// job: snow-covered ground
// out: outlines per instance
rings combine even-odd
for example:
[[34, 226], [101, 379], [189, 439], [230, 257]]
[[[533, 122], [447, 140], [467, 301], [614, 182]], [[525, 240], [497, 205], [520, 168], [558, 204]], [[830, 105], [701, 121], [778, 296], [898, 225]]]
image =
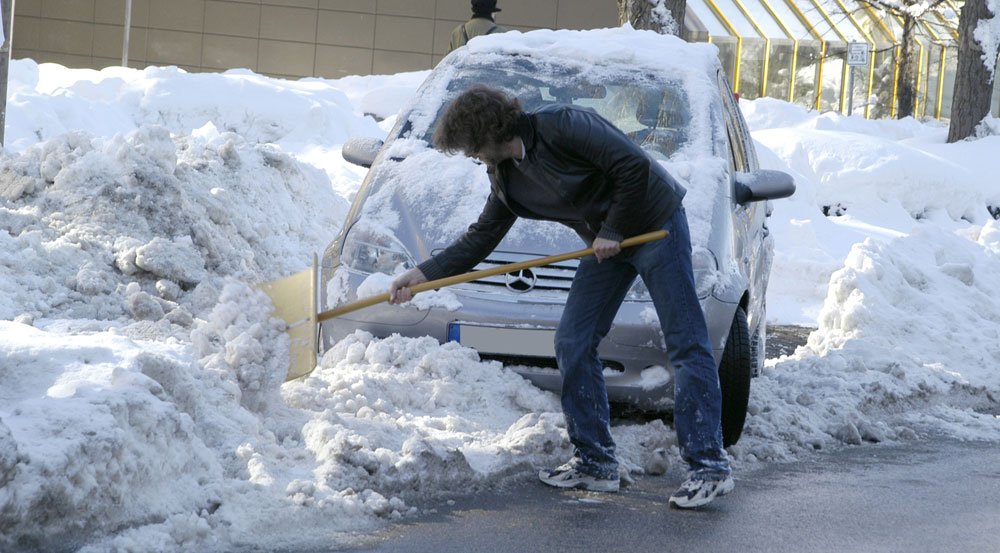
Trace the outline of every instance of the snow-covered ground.
[[[349, 136], [385, 136], [396, 112], [427, 72], [330, 80], [279, 81], [244, 71], [191, 75], [175, 68], [76, 70], [19, 59], [12, 63], [5, 142], [0, 167], [0, 549], [110, 551], [229, 551], [328, 547], [361, 539], [388, 521], [418, 513], [430, 495], [488, 487], [532, 475], [535, 467], [563, 462], [570, 452], [557, 399], [495, 362], [479, 362], [473, 351], [427, 339], [375, 339], [359, 331], [328, 352], [310, 378], [282, 385], [288, 342], [254, 283], [301, 270], [335, 235], [365, 171], [341, 160], [340, 147]], [[769, 323], [806, 325], [818, 328], [793, 355], [771, 360], [754, 384], [746, 433], [731, 451], [738, 471], [756, 463], [792, 460], [835, 445], [910, 440], [936, 432], [968, 439], [1000, 441], [1000, 226], [1000, 135], [947, 146], [947, 128], [937, 122], [875, 121], [811, 112], [778, 100], [742, 101], [763, 165], [792, 172], [799, 186], [795, 197], [774, 203], [775, 264], [768, 296]], [[618, 424], [614, 429], [624, 467], [639, 475], [655, 461], [652, 451], [663, 446], [677, 463], [673, 430], [658, 422]]]

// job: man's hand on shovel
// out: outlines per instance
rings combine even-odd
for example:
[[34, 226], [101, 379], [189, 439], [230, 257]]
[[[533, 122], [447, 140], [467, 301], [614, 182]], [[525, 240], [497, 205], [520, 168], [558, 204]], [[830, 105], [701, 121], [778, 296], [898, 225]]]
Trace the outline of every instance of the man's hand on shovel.
[[420, 269], [415, 267], [398, 276], [391, 284], [389, 290], [389, 298], [388, 302], [391, 304], [400, 304], [405, 303], [411, 300], [413, 296], [410, 287], [427, 282], [427, 278]]
[[621, 246], [620, 242], [615, 241], [603, 238], [596, 238], [591, 246], [599, 263], [618, 254], [621, 250]]

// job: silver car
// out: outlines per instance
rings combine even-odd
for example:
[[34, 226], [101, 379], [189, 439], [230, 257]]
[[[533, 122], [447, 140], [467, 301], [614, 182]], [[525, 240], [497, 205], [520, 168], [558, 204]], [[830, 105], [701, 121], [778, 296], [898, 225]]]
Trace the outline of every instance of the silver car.
[[[769, 200], [792, 195], [795, 186], [788, 174], [760, 169], [749, 131], [717, 58], [698, 52], [683, 75], [664, 71], [656, 64], [644, 67], [609, 56], [606, 61], [585, 63], [555, 46], [531, 51], [503, 48], [489, 54], [461, 49], [448, 56], [432, 71], [385, 140], [351, 139], [342, 150], [346, 160], [371, 168], [355, 198], [342, 232], [326, 250], [320, 268], [320, 307], [328, 308], [387, 290], [389, 276], [412, 267], [449, 245], [475, 220], [490, 190], [485, 168], [471, 159], [439, 153], [430, 145], [435, 123], [444, 106], [467, 87], [481, 82], [516, 94], [527, 111], [552, 101], [590, 107], [612, 122], [668, 169], [688, 190], [684, 202], [691, 230], [696, 285], [719, 369], [723, 396], [723, 433], [726, 446], [737, 442], [744, 426], [751, 377], [761, 369], [765, 337], [765, 295], [773, 253], [773, 239], [768, 232]], [[359, 328], [375, 335], [428, 336], [473, 347], [483, 359], [497, 359], [543, 389], [558, 391], [562, 382], [555, 361], [553, 338], [577, 264], [573, 261], [481, 279], [434, 293], [430, 300], [407, 306], [379, 305], [326, 321], [320, 327], [320, 350], [324, 350]], [[671, 411], [673, 401], [673, 378], [655, 312], [640, 278], [636, 280], [600, 349], [610, 401], [652, 411]], [[585, 248], [575, 233], [559, 224], [520, 219], [479, 269]], [[673, 42], [670, 48], [706, 48]]]

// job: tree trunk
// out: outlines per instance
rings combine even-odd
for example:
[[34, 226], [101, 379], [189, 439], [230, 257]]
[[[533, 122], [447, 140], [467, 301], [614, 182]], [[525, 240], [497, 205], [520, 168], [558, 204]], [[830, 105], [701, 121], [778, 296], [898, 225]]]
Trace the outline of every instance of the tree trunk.
[[981, 44], [972, 36], [979, 21], [992, 16], [985, 0], [966, 0], [960, 14], [959, 27], [960, 38], [950, 124], [947, 142], [952, 143], [973, 135], [976, 127], [989, 112], [990, 108], [993, 76], [989, 72], [983, 60], [984, 53]]
[[[680, 37], [683, 27], [683, 17], [686, 10], [686, 0], [618, 0], [619, 24], [630, 23], [634, 29], [651, 30], [663, 34], [674, 34]], [[656, 8], [662, 8], [668, 11], [672, 21], [663, 18], [656, 12]]]
[[903, 14], [903, 32], [901, 42], [897, 98], [897, 118], [902, 119], [914, 115], [916, 95], [917, 69], [914, 62], [915, 44], [914, 32], [917, 21], [914, 17]]
[[685, 38], [684, 29], [684, 21], [686, 10], [686, 0], [665, 0], [665, 4], [676, 24], [676, 35], [682, 38]]
[[9, 66], [13, 35], [13, 16], [14, 0], [0, 0], [0, 17], [2, 20], [4, 39], [0, 51], [0, 146], [4, 145], [6, 119]]

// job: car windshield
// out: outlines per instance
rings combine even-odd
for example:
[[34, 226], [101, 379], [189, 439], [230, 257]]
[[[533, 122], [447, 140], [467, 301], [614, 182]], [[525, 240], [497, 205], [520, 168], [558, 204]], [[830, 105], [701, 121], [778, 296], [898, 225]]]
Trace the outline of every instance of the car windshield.
[[[714, 113], [718, 112], [718, 99], [695, 72], [684, 75], [663, 75], [633, 67], [572, 64], [566, 61], [502, 54], [483, 54], [442, 63], [431, 73], [394, 129], [380, 162], [375, 164], [360, 193], [364, 201], [356, 220], [383, 234], [399, 237], [414, 253], [447, 245], [476, 220], [490, 192], [490, 181], [482, 166], [470, 158], [439, 152], [431, 146], [434, 129], [445, 105], [476, 83], [505, 89], [519, 98], [527, 111], [556, 101], [589, 108], [611, 121], [671, 172], [689, 190], [684, 202], [689, 211], [710, 221], [716, 195], [724, 194], [726, 159], [717, 155], [725, 133]], [[574, 232], [557, 223], [520, 219], [508, 233], [499, 247], [510, 251], [552, 253], [579, 244]], [[691, 226], [703, 242], [707, 236], [708, 224]]]
[[[608, 70], [582, 77], [579, 71], [551, 63], [540, 62], [517, 56], [496, 63], [463, 65], [456, 68], [441, 94], [436, 95], [437, 104], [426, 109], [435, 113], [427, 126], [414, 125], [404, 131], [416, 130], [416, 135], [409, 135], [430, 143], [436, 123], [447, 104], [460, 93], [477, 83], [502, 89], [518, 97], [524, 109], [529, 112], [546, 104], [563, 103], [589, 108], [609, 120], [657, 159], [665, 160], [686, 145], [691, 116], [686, 94], [680, 82], [640, 73]], [[419, 108], [413, 112], [420, 115]]]

